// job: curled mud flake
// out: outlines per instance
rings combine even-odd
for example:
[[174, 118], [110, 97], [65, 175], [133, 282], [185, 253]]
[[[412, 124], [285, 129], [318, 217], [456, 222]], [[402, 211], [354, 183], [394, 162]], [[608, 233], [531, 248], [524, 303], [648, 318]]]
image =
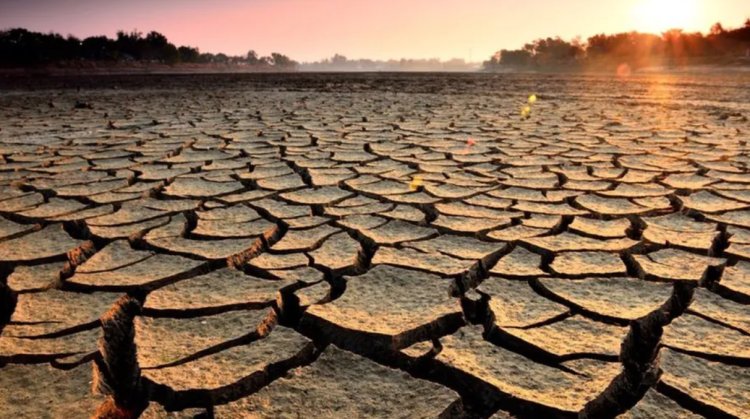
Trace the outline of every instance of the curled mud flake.
[[577, 374], [535, 362], [521, 355], [496, 346], [482, 338], [481, 328], [477, 326], [466, 326], [455, 333], [441, 339], [442, 350], [434, 360], [444, 365], [472, 386], [480, 389], [482, 383], [489, 385], [505, 397], [517, 400], [513, 405], [514, 409], [523, 410], [542, 415], [571, 416], [603, 390], [611, 379], [618, 374], [619, 364], [590, 360], [572, 361], [565, 366]]
[[233, 416], [251, 412], [258, 412], [259, 417], [270, 418], [286, 415], [310, 415], [318, 417], [339, 416], [349, 416], [398, 417], [407, 412], [410, 417], [444, 417], [448, 412], [456, 417], [463, 411], [458, 394], [437, 384], [409, 376], [401, 371], [382, 366], [368, 359], [331, 345], [310, 365], [291, 370], [288, 378], [276, 381], [253, 395], [216, 408], [216, 413], [221, 416]]
[[670, 397], [708, 417], [742, 417], [746, 415], [750, 390], [750, 374], [747, 367], [743, 367], [705, 360], [665, 348], [662, 350], [661, 363], [663, 373], [658, 389]]
[[[312, 346], [310, 340], [292, 330], [282, 326], [278, 326], [265, 337], [248, 342], [226, 347], [219, 347], [195, 359], [188, 359], [182, 362], [156, 369], [144, 370], [144, 376], [156, 383], [169, 387], [173, 392], [174, 399], [193, 406], [199, 406], [202, 398], [212, 399], [219, 403], [225, 403], [240, 396], [257, 390], [289, 369], [310, 361]], [[191, 393], [201, 395], [192, 400], [190, 398]]]
[[[311, 306], [302, 317], [303, 328], [323, 330], [328, 339], [346, 346], [357, 346], [351, 350], [370, 352], [380, 350], [397, 349], [409, 346], [414, 342], [439, 335], [459, 326], [463, 323], [458, 302], [448, 294], [451, 281], [429, 274], [380, 264], [361, 276], [346, 277], [346, 291], [337, 299], [329, 303]], [[365, 344], [370, 339], [374, 345]]]
[[725, 259], [698, 255], [680, 250], [669, 248], [643, 255], [634, 255], [633, 257], [638, 273], [641, 277], [672, 281], [692, 281], [699, 282], [707, 280], [717, 268], [723, 267], [726, 262]]
[[551, 319], [560, 317], [568, 313], [568, 309], [563, 305], [554, 302], [536, 293], [526, 280], [511, 280], [492, 276], [483, 281], [477, 290], [489, 296], [489, 308], [493, 316], [495, 325], [502, 328], [527, 327], [542, 323]]
[[48, 364], [10, 364], [0, 368], [0, 381], [3, 385], [3, 389], [0, 393], [0, 403], [3, 407], [3, 414], [12, 417], [90, 417], [105, 398], [99, 395], [91, 395], [90, 389], [92, 378], [92, 368], [89, 361], [68, 370], [55, 368]]
[[540, 278], [537, 283], [548, 296], [587, 313], [591, 317], [596, 317], [618, 319], [623, 324], [630, 320], [635, 320], [647, 315], [662, 305], [671, 294], [672, 286], [666, 283], [652, 282], [637, 279], [621, 277], [611, 278], [587, 278], [579, 280], [574, 280], [554, 278]]
[[[144, 370], [143, 375], [150, 378], [160, 373], [152, 371], [161, 367], [183, 363], [218, 351], [222, 348], [246, 344], [258, 339], [266, 332], [264, 322], [269, 316], [269, 309], [260, 309], [256, 310], [240, 310], [202, 316], [183, 318], [151, 318], [139, 316], [135, 322], [136, 336], [135, 342], [138, 348], [138, 363]], [[165, 349], [163, 341], [171, 342]]]
[[621, 275], [626, 273], [626, 267], [618, 254], [606, 252], [585, 251], [583, 252], [562, 252], [557, 254], [549, 267], [553, 272], [561, 275], [574, 276], [601, 275]]
[[41, 261], [63, 260], [68, 252], [75, 249], [85, 243], [72, 237], [66, 232], [61, 224], [53, 224], [41, 230], [13, 239], [0, 242], [0, 262], [9, 263], [27, 263]]

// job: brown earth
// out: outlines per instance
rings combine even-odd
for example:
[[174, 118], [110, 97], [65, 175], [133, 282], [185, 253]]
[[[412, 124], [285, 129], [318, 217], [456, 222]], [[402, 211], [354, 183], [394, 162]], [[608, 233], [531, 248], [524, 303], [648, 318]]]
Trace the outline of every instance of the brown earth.
[[642, 75], [623, 80], [605, 76], [454, 74], [304, 74], [3, 77], [0, 86], [0, 417], [86, 417], [107, 412], [125, 417], [445, 417], [603, 417], [607, 418], [750, 417], [750, 75]]

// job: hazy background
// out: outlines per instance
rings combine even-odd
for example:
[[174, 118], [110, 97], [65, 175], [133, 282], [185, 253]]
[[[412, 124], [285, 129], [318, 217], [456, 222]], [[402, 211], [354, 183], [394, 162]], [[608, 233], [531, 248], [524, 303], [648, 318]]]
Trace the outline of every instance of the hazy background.
[[118, 29], [162, 32], [174, 44], [196, 46], [202, 51], [243, 55], [251, 48], [262, 54], [281, 51], [299, 61], [313, 61], [339, 53], [351, 58], [460, 58], [472, 61], [482, 61], [499, 49], [519, 47], [530, 40], [550, 35], [569, 39], [579, 35], [584, 38], [597, 33], [612, 33], [632, 30], [658, 32], [678, 26], [688, 31], [707, 31], [713, 23], [720, 21], [726, 26], [740, 26], [750, 14], [750, 0], [385, 0], [141, 0], [119, 1], [93, 0], [0, 0], [0, 28], [21, 27], [44, 32], [51, 31], [83, 37], [102, 35], [113, 37]]

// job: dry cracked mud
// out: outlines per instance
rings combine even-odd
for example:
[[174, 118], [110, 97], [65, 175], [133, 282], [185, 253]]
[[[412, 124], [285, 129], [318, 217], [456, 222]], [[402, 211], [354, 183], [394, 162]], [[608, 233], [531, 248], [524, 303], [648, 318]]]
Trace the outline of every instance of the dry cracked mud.
[[[597, 418], [750, 417], [750, 75], [639, 75], [626, 80], [584, 75], [272, 74], [264, 75], [117, 76], [1, 79], [0, 94], [0, 417], [57, 417], [438, 418]], [[531, 93], [539, 97], [527, 119], [518, 113]]]

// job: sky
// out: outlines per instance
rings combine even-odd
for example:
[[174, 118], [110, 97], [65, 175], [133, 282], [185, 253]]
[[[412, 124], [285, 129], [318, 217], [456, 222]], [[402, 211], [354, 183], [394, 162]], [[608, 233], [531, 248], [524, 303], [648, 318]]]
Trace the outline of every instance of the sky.
[[658, 33], [673, 27], [705, 32], [717, 21], [728, 27], [739, 27], [750, 15], [750, 0], [204, 0], [0, 0], [0, 29], [19, 27], [45, 32], [51, 31], [82, 38], [94, 35], [114, 36], [118, 30], [159, 31], [175, 44], [194, 46], [205, 52], [241, 55], [252, 49], [263, 55], [279, 51], [298, 61], [314, 61], [339, 53], [351, 58], [394, 59], [403, 58], [461, 58], [472, 61], [482, 61], [501, 49], [515, 49], [539, 37], [558, 36], [568, 40], [580, 35], [583, 39], [598, 33], [613, 33], [634, 30]]

